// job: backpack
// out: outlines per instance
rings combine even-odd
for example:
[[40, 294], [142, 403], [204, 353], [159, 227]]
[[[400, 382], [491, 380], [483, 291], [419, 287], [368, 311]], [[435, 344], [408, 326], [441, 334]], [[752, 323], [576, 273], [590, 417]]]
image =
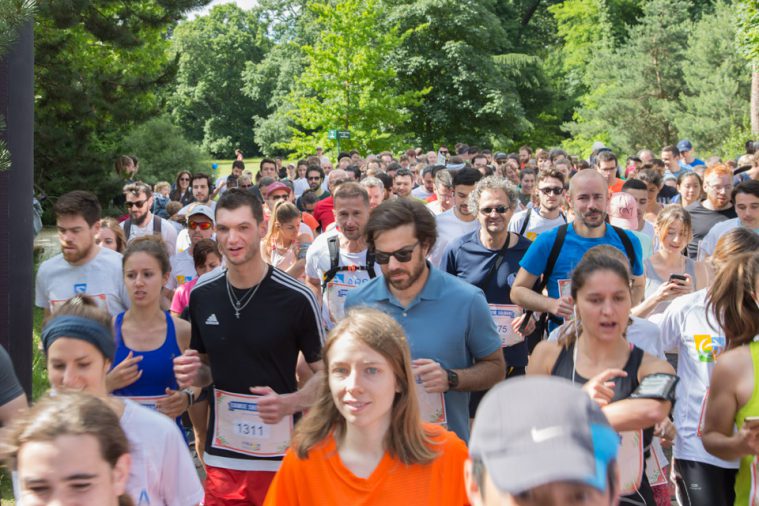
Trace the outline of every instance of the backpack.
[[[162, 236], [161, 230], [162, 228], [162, 219], [154, 214], [153, 219], [153, 234], [155, 235]], [[132, 219], [127, 219], [124, 223], [124, 232], [128, 242], [129, 240], [132, 223]]]
[[339, 251], [339, 235], [333, 235], [327, 239], [327, 243], [330, 260], [330, 268], [322, 275], [322, 291], [324, 291], [327, 285], [336, 275], [339, 271], [347, 271], [351, 272], [365, 270], [372, 280], [376, 275], [374, 268], [375, 261], [373, 252], [369, 250], [366, 256], [366, 266], [340, 266]]

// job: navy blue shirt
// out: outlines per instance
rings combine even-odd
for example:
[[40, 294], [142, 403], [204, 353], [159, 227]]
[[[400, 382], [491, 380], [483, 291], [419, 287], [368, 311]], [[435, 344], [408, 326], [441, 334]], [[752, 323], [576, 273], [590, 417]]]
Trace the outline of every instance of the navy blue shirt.
[[[503, 260], [496, 273], [490, 276], [490, 281], [486, 278], [503, 250], [490, 250], [481, 243], [478, 230], [468, 234], [463, 235], [450, 244], [444, 256], [445, 269], [448, 273], [458, 277], [482, 289], [488, 302], [494, 304], [513, 304], [510, 297], [510, 289], [520, 267], [519, 263], [532, 242], [524, 237], [520, 236], [516, 244], [506, 250]], [[528, 360], [528, 350], [527, 345], [524, 341], [515, 345], [503, 348], [505, 360], [508, 366], [521, 367], [526, 367]], [[486, 280], [488, 285], [482, 285]]]

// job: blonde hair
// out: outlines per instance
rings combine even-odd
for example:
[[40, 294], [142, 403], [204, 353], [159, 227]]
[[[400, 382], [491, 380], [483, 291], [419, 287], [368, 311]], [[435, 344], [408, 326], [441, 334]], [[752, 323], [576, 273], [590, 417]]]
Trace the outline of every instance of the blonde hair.
[[127, 242], [126, 237], [123, 230], [119, 224], [118, 221], [113, 218], [102, 218], [100, 222], [101, 229], [106, 228], [110, 230], [114, 233], [116, 240], [116, 251], [122, 254], [125, 249]]
[[679, 221], [683, 224], [684, 233], [688, 236], [688, 243], [692, 237], [692, 223], [690, 213], [678, 204], [669, 204], [662, 208], [657, 217], [655, 225], [657, 237], [660, 241], [662, 237], [666, 235], [669, 229], [674, 222]]
[[293, 204], [284, 200], [276, 201], [276, 203], [269, 219], [268, 228], [267, 233], [263, 240], [265, 256], [268, 262], [270, 260], [272, 252], [276, 243], [280, 238], [280, 232], [282, 224], [287, 223], [302, 216], [301, 211]]
[[318, 399], [296, 427], [291, 446], [301, 459], [307, 458], [310, 450], [334, 431], [338, 434], [345, 434], [346, 422], [335, 405], [329, 385], [329, 351], [338, 340], [349, 336], [382, 355], [391, 365], [398, 391], [393, 402], [390, 426], [384, 439], [386, 450], [406, 465], [427, 463], [433, 460], [437, 454], [432, 447], [432, 440], [425, 430], [420, 419], [419, 407], [411, 365], [409, 346], [402, 327], [391, 317], [375, 309], [359, 308], [352, 311], [332, 329], [323, 350], [324, 377], [319, 388]]
[[[98, 442], [101, 457], [113, 468], [122, 456], [129, 453], [129, 443], [127, 437], [120, 424], [118, 415], [103, 401], [92, 395], [79, 392], [56, 392], [56, 396], [46, 395], [31, 408], [14, 421], [10, 427], [4, 432], [0, 454], [9, 467], [16, 469], [21, 448], [26, 444], [32, 442], [50, 442], [61, 436], [71, 435], [78, 436], [88, 435], [94, 437]], [[118, 497], [118, 506], [130, 506], [134, 504], [128, 493]]]
[[734, 257], [741, 254], [753, 251], [759, 250], [759, 235], [750, 230], [743, 227], [738, 227], [727, 232], [718, 240], [713, 254], [709, 259], [712, 268], [717, 272]]
[[158, 192], [159, 193], [164, 189], [170, 190], [171, 186], [169, 182], [165, 181], [161, 181], [154, 184], [154, 192]]

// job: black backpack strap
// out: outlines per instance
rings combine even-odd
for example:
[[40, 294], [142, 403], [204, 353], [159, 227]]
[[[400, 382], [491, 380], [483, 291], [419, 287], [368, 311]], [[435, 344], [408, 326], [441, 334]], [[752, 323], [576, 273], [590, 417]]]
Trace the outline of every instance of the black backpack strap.
[[[549, 254], [545, 269], [541, 277], [533, 289], [539, 293], [543, 291], [546, 286], [555, 266], [567, 234], [569, 224], [565, 224], [557, 228], [557, 234]], [[519, 331], [523, 333], [534, 311], [528, 310]], [[541, 323], [544, 323], [546, 318], [548, 318], [548, 314], [544, 313], [541, 317]]]
[[530, 219], [530, 217], [532, 213], [532, 209], [528, 207], [525, 219], [520, 229], [519, 234], [520, 236], [524, 236], [525, 232], [527, 229]]
[[374, 252], [372, 248], [368, 248], [366, 256], [366, 269], [368, 273], [370, 279], [376, 278], [375, 265], [375, 257]]
[[631, 268], [631, 272], [634, 267], [637, 257], [632, 243], [629, 237], [626, 232], [622, 229], [613, 225], [607, 224], [607, 225], [612, 227], [619, 237], [622, 243], [630, 263]]
[[155, 215], [153, 217], [153, 231], [155, 235], [162, 236], [162, 220], [159, 216]]
[[131, 219], [127, 219], [124, 223], [124, 232], [126, 240], [129, 241], [131, 229], [131, 225], [132, 225]]
[[339, 235], [333, 235], [327, 239], [327, 243], [330, 261], [330, 268], [322, 275], [322, 290], [324, 290], [327, 284], [333, 279], [340, 268], [339, 265]]

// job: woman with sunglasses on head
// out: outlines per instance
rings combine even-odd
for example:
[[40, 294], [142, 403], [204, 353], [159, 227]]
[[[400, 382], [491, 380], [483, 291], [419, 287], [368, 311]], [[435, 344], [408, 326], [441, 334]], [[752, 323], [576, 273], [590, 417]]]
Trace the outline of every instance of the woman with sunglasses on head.
[[177, 201], [181, 203], [183, 207], [189, 204], [195, 200], [192, 193], [191, 182], [192, 174], [188, 171], [183, 170], [178, 173], [174, 187], [169, 196], [171, 201]]
[[713, 369], [702, 438], [705, 449], [715, 457], [732, 461], [740, 459], [740, 465], [735, 480], [735, 505], [759, 505], [759, 490], [757, 486], [757, 460], [759, 452], [759, 365], [759, 255], [753, 252], [731, 258], [717, 275], [708, 302], [708, 307], [724, 332], [727, 351], [719, 356]]
[[728, 504], [733, 503], [733, 483], [738, 465], [736, 458], [719, 458], [705, 450], [704, 425], [707, 399], [711, 394], [715, 363], [722, 361], [720, 353], [724, 351], [726, 330], [720, 323], [709, 302], [719, 293], [736, 288], [737, 279], [727, 279], [723, 271], [736, 256], [759, 249], [759, 236], [749, 230], [740, 228], [730, 231], [721, 238], [710, 261], [717, 277], [709, 287], [682, 296], [672, 301], [664, 312], [660, 325], [662, 344], [665, 350], [676, 350], [678, 354], [677, 372], [680, 380], [677, 390], [678, 401], [674, 407], [673, 416], [677, 432], [673, 454], [676, 489], [680, 504], [700, 506]]
[[300, 233], [301, 223], [301, 213], [294, 204], [281, 200], [276, 202], [269, 219], [267, 235], [261, 240], [261, 251], [265, 261], [274, 267], [284, 271], [299, 280], [305, 281], [305, 253], [312, 241], [308, 235]]
[[100, 230], [95, 237], [95, 241], [97, 245], [113, 250], [122, 254], [126, 246], [126, 238], [123, 230], [119, 224], [118, 221], [112, 218], [104, 218], [100, 220]]
[[621, 474], [623, 495], [619, 504], [657, 506], [645, 470], [644, 448], [647, 452], [654, 436], [654, 426], [666, 419], [674, 400], [675, 372], [667, 362], [645, 352], [627, 341], [626, 335], [632, 303], [631, 276], [627, 258], [614, 247], [603, 245], [590, 248], [571, 274], [571, 294], [575, 309], [574, 321], [556, 343], [545, 341], [538, 344], [530, 359], [526, 374], [540, 374], [564, 377], [579, 385], [601, 406], [612, 427], [623, 434], [623, 451], [619, 460], [629, 467]]
[[173, 421], [126, 398], [109, 395], [107, 385], [107, 375], [115, 356], [116, 346], [112, 330], [112, 319], [88, 296], [77, 296], [62, 304], [44, 326], [41, 339], [47, 362], [47, 371], [51, 386], [56, 392], [79, 391], [94, 395], [107, 403], [116, 414], [130, 444], [132, 465], [127, 484], [127, 490], [137, 503], [167, 506], [187, 506], [199, 504], [203, 498], [203, 490], [183, 436]]
[[453, 434], [438, 426], [421, 422], [408, 344], [402, 329], [392, 318], [377, 310], [362, 308], [353, 311], [333, 328], [323, 351], [325, 374], [316, 403], [296, 426], [290, 447], [270, 487], [264, 504], [268, 506], [362, 504], [467, 505], [462, 472], [467, 453], [464, 443]]
[[192, 405], [196, 392], [189, 390], [180, 390], [173, 373], [173, 358], [180, 355], [188, 348], [190, 339], [190, 324], [161, 309], [161, 293], [169, 275], [169, 260], [162, 242], [153, 235], [133, 240], [124, 252], [123, 259], [124, 282], [131, 301], [130, 309], [116, 316], [114, 322], [117, 346], [108, 384], [113, 395], [129, 398], [145, 406], [156, 410], [179, 422], [178, 417]]

